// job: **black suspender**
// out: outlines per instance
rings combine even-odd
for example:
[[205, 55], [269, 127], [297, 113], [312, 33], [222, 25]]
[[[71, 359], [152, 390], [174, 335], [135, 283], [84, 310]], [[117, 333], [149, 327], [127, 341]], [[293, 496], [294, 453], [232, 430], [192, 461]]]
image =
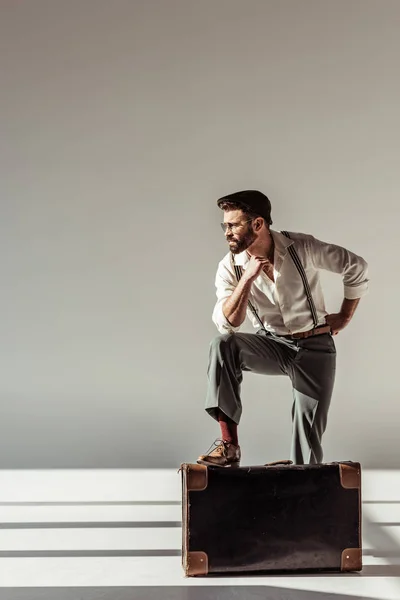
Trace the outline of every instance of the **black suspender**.
[[[292, 259], [298, 271], [303, 282], [307, 299], [309, 305], [313, 320], [314, 328], [318, 327], [318, 318], [317, 313], [314, 302], [312, 297], [311, 290], [304, 268], [300, 260], [294, 245], [292, 245], [287, 248]], [[291, 240], [289, 233], [286, 231], [281, 231], [282, 234]]]
[[[313, 320], [314, 328], [318, 327], [318, 318], [309, 283], [304, 269], [296, 250], [293, 245], [288, 246], [289, 253], [299, 273], [303, 283]], [[234, 264], [234, 260], [233, 255], [231, 255], [232, 263], [233, 264], [237, 281], [239, 281], [242, 275], [242, 268], [239, 266]], [[251, 311], [256, 318], [263, 329], [265, 328], [255, 308], [249, 299], [248, 304]], [[291, 240], [289, 233], [286, 231], [281, 231], [282, 234]]]

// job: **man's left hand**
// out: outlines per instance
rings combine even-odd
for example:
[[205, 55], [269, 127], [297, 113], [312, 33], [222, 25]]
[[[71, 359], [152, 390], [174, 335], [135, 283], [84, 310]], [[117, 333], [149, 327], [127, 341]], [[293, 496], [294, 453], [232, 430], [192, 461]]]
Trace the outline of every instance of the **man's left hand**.
[[350, 317], [346, 316], [341, 313], [331, 314], [326, 316], [326, 323], [331, 327], [331, 331], [332, 335], [336, 335], [343, 329], [347, 326], [351, 319]]

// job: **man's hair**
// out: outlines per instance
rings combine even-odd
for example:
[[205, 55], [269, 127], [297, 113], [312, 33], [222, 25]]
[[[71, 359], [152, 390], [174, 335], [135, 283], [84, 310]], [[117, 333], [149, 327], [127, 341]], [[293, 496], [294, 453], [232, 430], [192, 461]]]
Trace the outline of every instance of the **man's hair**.
[[269, 221], [260, 215], [255, 213], [249, 208], [245, 205], [238, 202], [228, 201], [223, 201], [219, 203], [219, 208], [224, 211], [238, 210], [242, 210], [243, 213], [251, 219], [259, 218], [263, 218], [266, 225], [272, 225], [272, 221], [270, 217]]

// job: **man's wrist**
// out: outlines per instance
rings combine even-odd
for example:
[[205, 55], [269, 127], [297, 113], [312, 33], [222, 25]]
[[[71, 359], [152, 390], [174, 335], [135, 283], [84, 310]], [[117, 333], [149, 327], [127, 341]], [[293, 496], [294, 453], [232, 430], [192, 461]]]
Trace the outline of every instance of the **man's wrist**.
[[252, 276], [247, 275], [245, 269], [243, 276], [242, 275], [242, 279], [245, 283], [249, 283], [251, 284], [257, 279], [258, 275]]
[[341, 311], [340, 314], [343, 319], [346, 323], [346, 324], [350, 322], [352, 318], [353, 315], [351, 314], [349, 314], [343, 311]]

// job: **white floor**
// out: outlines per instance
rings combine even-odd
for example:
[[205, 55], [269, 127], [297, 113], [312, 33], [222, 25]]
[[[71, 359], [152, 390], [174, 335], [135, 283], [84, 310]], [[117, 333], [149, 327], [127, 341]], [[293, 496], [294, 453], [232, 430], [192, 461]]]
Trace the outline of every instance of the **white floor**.
[[181, 479], [176, 470], [131, 470], [127, 469], [85, 470], [0, 470], [0, 600], [137, 600], [202, 600], [252, 599], [283, 600], [348, 600], [358, 598], [400, 600], [400, 471], [363, 471], [363, 524], [364, 568], [361, 574], [187, 578], [183, 576], [180, 559], [181, 539]]

